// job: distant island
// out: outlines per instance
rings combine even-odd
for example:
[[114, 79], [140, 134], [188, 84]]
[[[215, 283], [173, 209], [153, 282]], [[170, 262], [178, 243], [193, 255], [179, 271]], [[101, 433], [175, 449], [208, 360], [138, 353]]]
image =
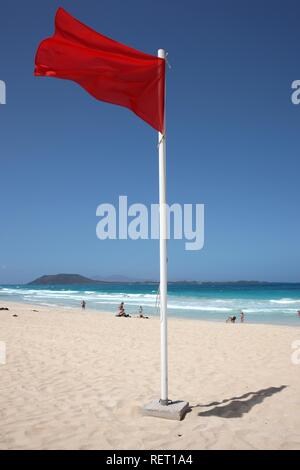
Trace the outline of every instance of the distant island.
[[[90, 278], [77, 274], [58, 274], [54, 275], [44, 275], [28, 283], [27, 285], [83, 285], [118, 284], [152, 284], [157, 285], [160, 281], [150, 280], [131, 280], [125, 277], [119, 276], [110, 276], [106, 278], [104, 277]], [[168, 285], [178, 285], [176, 284], [184, 285], [219, 286], [225, 285], [242, 286], [260, 285], [262, 286], [270, 284], [277, 284], [276, 282], [260, 281], [247, 281], [243, 280], [237, 281], [192, 281], [182, 280], [180, 281], [169, 281]]]
[[101, 284], [105, 284], [105, 281], [96, 280], [88, 278], [84, 276], [77, 274], [58, 274], [56, 275], [45, 275], [38, 278], [27, 284], [28, 285], [82, 285]]

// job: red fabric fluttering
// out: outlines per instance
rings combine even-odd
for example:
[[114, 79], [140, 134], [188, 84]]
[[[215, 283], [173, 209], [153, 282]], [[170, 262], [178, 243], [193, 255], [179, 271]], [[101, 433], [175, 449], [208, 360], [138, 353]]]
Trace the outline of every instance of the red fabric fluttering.
[[165, 60], [136, 50], [113, 40], [93, 30], [73, 17], [63, 9], [59, 8], [56, 14], [55, 23], [55, 32], [53, 36], [42, 41], [38, 48], [35, 59], [35, 75], [53, 77], [75, 81], [94, 97], [99, 100], [123, 106], [128, 108], [158, 131], [164, 133], [165, 73]]

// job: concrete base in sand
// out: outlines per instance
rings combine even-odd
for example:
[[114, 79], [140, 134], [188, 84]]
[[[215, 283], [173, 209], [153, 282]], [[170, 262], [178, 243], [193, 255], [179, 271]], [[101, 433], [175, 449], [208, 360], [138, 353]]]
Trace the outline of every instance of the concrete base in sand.
[[149, 416], [162, 418], [174, 420], [182, 420], [189, 409], [189, 403], [184, 401], [170, 401], [168, 405], [162, 405], [159, 400], [154, 400], [143, 407], [143, 416]]

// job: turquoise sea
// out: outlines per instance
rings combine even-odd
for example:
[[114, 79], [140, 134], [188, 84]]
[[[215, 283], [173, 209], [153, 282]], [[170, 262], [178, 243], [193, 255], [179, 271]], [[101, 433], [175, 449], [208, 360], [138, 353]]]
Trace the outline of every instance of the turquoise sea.
[[[300, 310], [300, 284], [269, 283], [265, 284], [212, 284], [208, 285], [194, 284], [176, 284], [169, 285], [168, 311], [170, 316], [203, 320], [224, 321], [230, 315], [236, 315], [239, 319], [239, 310], [245, 311], [246, 321], [250, 323], [267, 323], [293, 325], [300, 325], [300, 319], [297, 314], [297, 310]], [[61, 306], [67, 309], [80, 306], [80, 300], [85, 299], [88, 308], [112, 312], [116, 312], [119, 303], [124, 300], [127, 313], [135, 314], [141, 304], [145, 313], [151, 315], [159, 315], [157, 292], [158, 284], [137, 284], [109, 283], [104, 284], [78, 286], [72, 285], [53, 286], [5, 285], [0, 286], [0, 307], [5, 305], [5, 300], [24, 302], [40, 305], [52, 305]]]

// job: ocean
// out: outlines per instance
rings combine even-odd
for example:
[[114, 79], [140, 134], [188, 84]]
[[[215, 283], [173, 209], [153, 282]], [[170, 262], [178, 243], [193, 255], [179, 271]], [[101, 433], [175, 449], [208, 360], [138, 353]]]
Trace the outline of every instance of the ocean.
[[[238, 320], [240, 310], [244, 310], [246, 323], [266, 323], [292, 325], [300, 325], [300, 319], [297, 314], [297, 310], [300, 310], [300, 284], [281, 284], [277, 283], [259, 284], [212, 284], [208, 285], [176, 283], [169, 285], [168, 310], [169, 316], [202, 320], [225, 321], [228, 316], [236, 315]], [[122, 300], [125, 304], [126, 313], [135, 314], [141, 304], [146, 315], [159, 315], [157, 284], [112, 283], [104, 284], [78, 286], [72, 285], [51, 286], [15, 285], [0, 285], [0, 307], [4, 305], [6, 300], [49, 306], [58, 306], [70, 309], [80, 306], [80, 301], [84, 299], [90, 309], [107, 311], [114, 313]]]

